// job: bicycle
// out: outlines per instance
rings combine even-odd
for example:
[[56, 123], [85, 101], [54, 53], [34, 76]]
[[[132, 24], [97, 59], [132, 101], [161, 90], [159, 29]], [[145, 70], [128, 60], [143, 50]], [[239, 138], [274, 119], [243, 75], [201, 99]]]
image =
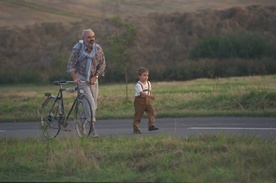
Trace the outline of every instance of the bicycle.
[[[71, 131], [70, 129], [67, 129], [68, 124], [68, 120], [71, 113], [74, 109], [74, 123], [75, 129], [79, 137], [87, 137], [91, 134], [93, 114], [91, 104], [88, 99], [84, 94], [83, 90], [77, 86], [74, 88], [63, 88], [63, 85], [76, 82], [72, 81], [54, 81], [53, 84], [55, 85], [59, 85], [59, 90], [57, 96], [55, 96], [50, 93], [45, 93], [46, 99], [42, 104], [41, 113], [40, 120], [41, 118], [41, 128], [43, 135], [47, 138], [55, 138], [59, 134], [60, 130]], [[66, 116], [65, 114], [63, 96], [63, 92], [68, 92], [72, 93], [77, 92], [77, 96], [76, 96], [72, 105]], [[81, 82], [86, 82], [85, 80]]]

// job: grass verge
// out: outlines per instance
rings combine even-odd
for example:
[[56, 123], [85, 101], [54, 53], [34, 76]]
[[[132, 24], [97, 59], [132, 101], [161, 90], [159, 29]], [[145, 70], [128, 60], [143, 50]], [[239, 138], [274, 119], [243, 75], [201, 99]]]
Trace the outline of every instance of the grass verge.
[[[207, 79], [198, 79], [189, 81], [175, 82], [152, 82], [153, 92], [157, 99], [153, 101], [156, 112], [156, 117], [175, 117], [198, 116], [276, 116], [276, 75], [270, 75], [267, 76], [233, 77], [229, 78]], [[45, 99], [44, 93], [48, 92], [56, 94], [59, 87], [51, 85], [42, 86], [30, 85], [16, 85], [12, 86], [0, 86], [0, 122], [15, 121], [38, 121], [41, 105]], [[100, 85], [100, 91], [98, 99], [97, 119], [133, 118], [134, 110], [133, 104], [134, 94], [134, 83], [128, 85], [129, 90], [128, 95], [128, 99], [126, 99], [124, 84], [116, 84]], [[76, 94], [65, 93], [65, 111], [68, 111], [71, 104]]]
[[38, 139], [26, 139], [22, 140], [13, 138], [1, 138], [0, 142], [2, 149], [0, 153], [1, 160], [0, 163], [0, 180], [10, 182], [24, 181], [25, 182], [39, 181], [88, 182], [155, 182], [274, 182], [276, 179], [275, 173], [276, 153], [276, 143], [275, 139], [265, 139], [249, 136], [226, 136], [222, 134], [217, 135], [211, 135], [193, 136], [181, 138], [164, 135], [158, 135], [154, 136], [148, 135], [110, 137], [96, 139], [62, 138], [45, 141]]

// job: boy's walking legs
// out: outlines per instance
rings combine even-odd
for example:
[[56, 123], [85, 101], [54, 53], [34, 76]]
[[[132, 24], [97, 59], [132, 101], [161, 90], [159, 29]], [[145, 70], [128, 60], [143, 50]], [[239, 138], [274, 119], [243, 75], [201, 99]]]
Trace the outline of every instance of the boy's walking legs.
[[141, 133], [141, 129], [140, 131], [139, 126], [145, 110], [145, 100], [143, 98], [137, 97], [136, 96], [134, 103], [135, 111], [133, 125], [133, 133]]

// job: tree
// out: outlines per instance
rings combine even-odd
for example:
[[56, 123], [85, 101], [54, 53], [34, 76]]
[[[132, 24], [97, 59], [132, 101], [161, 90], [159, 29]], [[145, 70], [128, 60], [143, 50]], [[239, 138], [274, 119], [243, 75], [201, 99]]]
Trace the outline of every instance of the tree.
[[118, 63], [120, 67], [121, 67], [123, 71], [125, 76], [126, 96], [126, 103], [128, 100], [128, 68], [129, 62], [131, 62], [132, 57], [135, 53], [135, 49], [137, 38], [137, 30], [132, 24], [128, 23], [123, 23], [119, 17], [116, 17], [112, 19], [113, 27], [114, 25], [114, 30], [112, 35], [108, 36], [108, 38], [110, 45], [111, 56], [110, 60]]

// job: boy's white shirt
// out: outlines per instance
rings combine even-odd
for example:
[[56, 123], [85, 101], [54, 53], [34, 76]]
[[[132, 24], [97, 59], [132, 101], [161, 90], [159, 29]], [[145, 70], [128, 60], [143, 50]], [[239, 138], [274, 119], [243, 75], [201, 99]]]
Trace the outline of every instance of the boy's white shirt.
[[[140, 92], [147, 89], [151, 89], [151, 85], [150, 81], [147, 81], [146, 84], [143, 84], [142, 82], [138, 81], [135, 87], [135, 96], [140, 96]], [[143, 91], [147, 94], [149, 94], [149, 91]], [[141, 85], [141, 83], [143, 87], [142, 89]]]

